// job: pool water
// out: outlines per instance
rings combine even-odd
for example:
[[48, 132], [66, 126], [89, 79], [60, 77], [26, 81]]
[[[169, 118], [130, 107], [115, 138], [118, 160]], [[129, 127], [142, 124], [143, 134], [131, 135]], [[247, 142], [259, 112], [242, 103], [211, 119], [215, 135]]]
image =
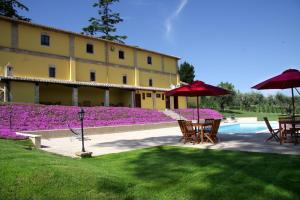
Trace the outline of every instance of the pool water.
[[[241, 123], [237, 124], [227, 124], [221, 125], [218, 132], [221, 133], [231, 134], [240, 133], [255, 133], [263, 131], [268, 131], [266, 126], [265, 123]], [[271, 124], [272, 128], [278, 128], [278, 124], [274, 123]]]

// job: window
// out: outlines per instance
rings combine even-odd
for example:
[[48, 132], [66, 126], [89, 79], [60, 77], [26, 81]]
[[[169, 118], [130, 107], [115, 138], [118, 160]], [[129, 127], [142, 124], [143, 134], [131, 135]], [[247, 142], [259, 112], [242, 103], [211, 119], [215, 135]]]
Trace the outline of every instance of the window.
[[94, 53], [93, 48], [93, 44], [87, 44], [86, 47], [86, 52], [89, 53], [93, 54]]
[[124, 59], [125, 58], [124, 51], [121, 51], [120, 49], [119, 54], [119, 59]]
[[147, 62], [148, 64], [152, 64], [152, 57], [150, 56], [147, 57]]
[[162, 100], [166, 99], [165, 98], [165, 95], [163, 93], [162, 95]]
[[145, 99], [145, 93], [142, 93], [142, 99]]
[[127, 76], [125, 75], [124, 74], [122, 78], [123, 84], [127, 84]]
[[151, 93], [147, 93], [147, 97], [151, 97]]
[[149, 86], [152, 87], [153, 85], [153, 83], [152, 79], [149, 79]]
[[55, 78], [56, 74], [56, 68], [52, 66], [53, 67], [49, 67], [49, 77], [54, 78]]
[[96, 72], [90, 72], [90, 81], [96, 81]]
[[41, 45], [46, 46], [50, 46], [50, 37], [48, 35], [44, 34], [42, 34], [41, 37]]
[[161, 94], [157, 93], [156, 96], [156, 98], [160, 98], [161, 96]]

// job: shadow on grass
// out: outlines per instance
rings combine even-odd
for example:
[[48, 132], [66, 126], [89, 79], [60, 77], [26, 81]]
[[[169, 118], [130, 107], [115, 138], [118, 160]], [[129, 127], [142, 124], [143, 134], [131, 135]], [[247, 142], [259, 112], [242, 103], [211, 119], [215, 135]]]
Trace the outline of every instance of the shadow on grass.
[[99, 178], [97, 185], [98, 192], [99, 191], [103, 192], [110, 196], [116, 196], [112, 198], [129, 200], [134, 199], [133, 195], [132, 190], [135, 185], [131, 183], [129, 183], [122, 181], [116, 177], [101, 177], [103, 178]]
[[158, 191], [152, 196], [159, 199], [161, 194], [165, 197], [172, 197], [176, 194], [178, 199], [275, 199], [300, 199], [300, 193], [299, 187], [300, 183], [300, 156], [295, 156], [268, 154], [225, 151], [202, 150], [196, 149], [158, 146], [160, 147], [148, 149], [138, 154], [137, 159], [130, 160], [128, 165], [134, 165], [134, 176], [146, 182], [152, 190]]

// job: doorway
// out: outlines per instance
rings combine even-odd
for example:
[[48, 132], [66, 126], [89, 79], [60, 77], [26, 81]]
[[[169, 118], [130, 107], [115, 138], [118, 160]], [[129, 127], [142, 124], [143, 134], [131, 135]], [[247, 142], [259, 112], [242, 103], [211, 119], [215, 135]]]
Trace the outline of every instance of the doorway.
[[178, 96], [174, 96], [174, 109], [178, 109]]
[[168, 96], [166, 96], [166, 108], [169, 109], [170, 109], [170, 97]]
[[141, 94], [135, 94], [135, 106], [139, 108], [141, 108]]

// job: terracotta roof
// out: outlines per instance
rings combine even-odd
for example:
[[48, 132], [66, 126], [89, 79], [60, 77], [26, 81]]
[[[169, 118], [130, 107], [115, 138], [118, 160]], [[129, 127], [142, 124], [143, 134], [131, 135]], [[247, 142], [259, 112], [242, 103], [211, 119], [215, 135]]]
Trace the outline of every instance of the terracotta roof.
[[165, 92], [170, 90], [170, 88], [166, 88], [148, 87], [138, 86], [119, 84], [102, 83], [94, 82], [72, 81], [66, 80], [53, 79], [37, 78], [27, 77], [7, 76], [0, 76], [0, 81], [3, 80], [10, 80], [21, 81], [34, 82], [47, 83], [62, 84], [67, 85], [86, 86], [96, 87], [111, 88], [129, 89], [142, 90], [161, 91]]
[[54, 31], [59, 32], [65, 33], [87, 38], [95, 40], [98, 40], [106, 42], [117, 45], [133, 48], [138, 50], [150, 52], [151, 53], [163, 55], [169, 57], [175, 58], [179, 60], [181, 58], [179, 57], [162, 53], [146, 49], [141, 48], [137, 46], [124, 44], [112, 41], [94, 37], [92, 36], [85, 35], [70, 31], [68, 31], [52, 27], [38, 24], [21, 20], [11, 18], [3, 16], [0, 16], [0, 19], [19, 23], [42, 28]]

